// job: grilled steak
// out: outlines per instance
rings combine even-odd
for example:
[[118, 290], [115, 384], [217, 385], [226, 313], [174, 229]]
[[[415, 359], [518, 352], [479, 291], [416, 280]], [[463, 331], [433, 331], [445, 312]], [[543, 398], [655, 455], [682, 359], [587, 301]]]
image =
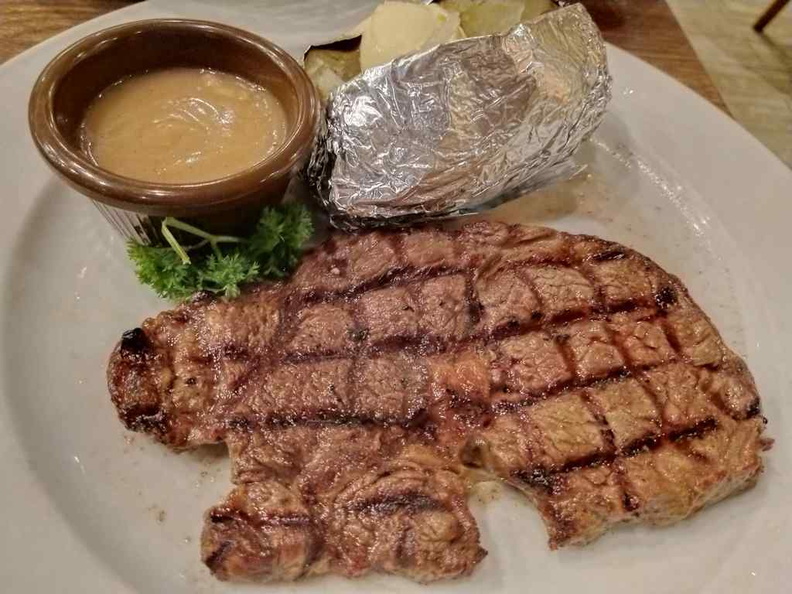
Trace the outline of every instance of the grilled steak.
[[679, 281], [633, 250], [603, 240], [531, 227], [476, 222], [454, 232], [436, 229], [337, 235], [306, 257], [290, 282], [252, 287], [234, 301], [200, 297], [125, 333], [109, 362], [108, 378], [112, 398], [125, 425], [177, 449], [226, 441], [233, 461], [233, 492], [206, 515], [202, 546], [203, 560], [218, 578], [287, 580], [329, 572], [355, 577], [373, 571], [399, 574], [421, 581], [465, 575], [484, 557], [477, 528], [464, 500], [471, 477], [494, 476], [518, 488], [535, 503], [548, 529], [551, 548], [589, 542], [614, 525], [632, 520], [662, 525], [682, 519], [704, 506], [754, 484], [762, 468], [761, 451], [767, 447], [756, 389], [745, 364], [729, 349]]

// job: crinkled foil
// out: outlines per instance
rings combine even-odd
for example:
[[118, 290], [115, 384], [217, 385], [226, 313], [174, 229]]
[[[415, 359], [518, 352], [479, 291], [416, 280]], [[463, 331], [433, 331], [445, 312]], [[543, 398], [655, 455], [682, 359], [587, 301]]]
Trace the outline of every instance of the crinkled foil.
[[349, 228], [443, 217], [478, 211], [571, 175], [576, 169], [571, 156], [601, 122], [610, 96], [611, 83], [602, 36], [583, 6], [578, 4], [553, 11], [516, 27], [506, 34], [463, 39], [368, 70], [335, 90], [329, 99], [318, 139], [306, 171], [308, 183], [337, 226]]

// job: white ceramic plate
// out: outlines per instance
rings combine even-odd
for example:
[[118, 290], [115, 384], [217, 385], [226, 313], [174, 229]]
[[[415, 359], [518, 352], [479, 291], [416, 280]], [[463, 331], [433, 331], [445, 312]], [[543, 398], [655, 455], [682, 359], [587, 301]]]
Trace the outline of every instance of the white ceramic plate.
[[[198, 541], [203, 511], [229, 488], [226, 457], [215, 450], [176, 456], [143, 437], [124, 433], [107, 395], [104, 380], [105, 359], [120, 333], [166, 306], [135, 281], [119, 241], [86, 199], [65, 188], [45, 167], [29, 139], [26, 120], [27, 95], [38, 72], [60, 49], [87, 33], [122, 21], [169, 16], [211, 18], [259, 31], [297, 54], [309, 42], [329, 38], [361, 19], [373, 2], [234, 2], [161, 0], [139, 4], [69, 31], [16, 58], [0, 69], [0, 205], [0, 486], [0, 590], [11, 593], [226, 592], [252, 589], [215, 582], [199, 561]], [[616, 88], [608, 117], [582, 155], [589, 164], [588, 176], [500, 208], [497, 217], [546, 223], [571, 231], [590, 232], [632, 245], [682, 277], [732, 345], [746, 357], [757, 378], [776, 445], [767, 457], [768, 470], [756, 489], [718, 505], [677, 526], [664, 529], [625, 527], [586, 548], [550, 553], [539, 518], [522, 499], [505, 490], [489, 504], [473, 504], [489, 555], [471, 578], [432, 586], [432, 591], [485, 592], [782, 592], [792, 578], [792, 527], [789, 514], [790, 408], [790, 353], [792, 349], [792, 232], [792, 172], [737, 125], [690, 91], [636, 59], [614, 48], [609, 55]], [[280, 592], [422, 592], [426, 589], [401, 579], [379, 577], [355, 582], [328, 577], [271, 589]]]

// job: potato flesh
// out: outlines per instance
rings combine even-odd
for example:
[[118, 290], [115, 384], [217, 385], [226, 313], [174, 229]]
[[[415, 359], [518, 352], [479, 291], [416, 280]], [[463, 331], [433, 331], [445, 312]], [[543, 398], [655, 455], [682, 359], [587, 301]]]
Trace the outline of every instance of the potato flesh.
[[457, 39], [457, 34], [460, 24], [460, 15], [454, 11], [447, 11], [437, 5], [425, 5], [402, 2], [385, 2], [377, 7], [369, 19], [362, 33], [360, 49], [360, 65], [363, 70], [389, 62], [404, 55], [436, 46]]
[[533, 18], [554, 7], [550, 0], [444, 0], [430, 5], [398, 1], [386, 1], [379, 5], [371, 15], [360, 23], [350, 32], [350, 36], [361, 35], [360, 47], [353, 50], [313, 48], [305, 56], [305, 68], [325, 100], [338, 85], [353, 78], [368, 68], [383, 64], [402, 56], [427, 49], [443, 43], [474, 36], [504, 33], [519, 23]]

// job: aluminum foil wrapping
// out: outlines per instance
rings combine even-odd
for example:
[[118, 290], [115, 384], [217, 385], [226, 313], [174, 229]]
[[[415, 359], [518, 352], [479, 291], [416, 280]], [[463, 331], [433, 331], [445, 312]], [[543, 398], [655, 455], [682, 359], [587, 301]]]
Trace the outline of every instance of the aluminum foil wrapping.
[[584, 7], [578, 4], [548, 13], [505, 34], [462, 39], [370, 69], [336, 89], [330, 97], [314, 151], [306, 169], [308, 183], [336, 226], [350, 228], [444, 217], [475, 212], [564, 178], [577, 171], [571, 156], [600, 123], [610, 97], [611, 82], [602, 37]]

